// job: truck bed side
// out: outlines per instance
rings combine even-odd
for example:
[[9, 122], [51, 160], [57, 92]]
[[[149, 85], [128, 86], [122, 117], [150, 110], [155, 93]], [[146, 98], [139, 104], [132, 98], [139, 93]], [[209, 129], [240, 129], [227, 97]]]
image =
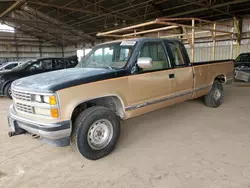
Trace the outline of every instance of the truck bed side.
[[207, 62], [195, 63], [193, 64], [194, 82], [194, 92], [192, 98], [197, 98], [201, 96], [206, 95], [210, 90], [215, 79], [219, 79], [224, 83], [228, 82], [233, 79], [233, 71], [234, 67], [233, 62], [232, 60], [222, 60], [220, 61], [211, 61]]

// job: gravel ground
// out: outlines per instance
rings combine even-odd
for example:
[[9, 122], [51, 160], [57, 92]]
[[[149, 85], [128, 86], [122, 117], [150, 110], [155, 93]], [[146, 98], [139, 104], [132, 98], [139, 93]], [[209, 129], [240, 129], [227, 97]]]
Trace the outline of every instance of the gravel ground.
[[201, 100], [195, 100], [176, 105], [123, 122], [121, 138], [115, 151], [110, 155], [98, 161], [90, 161], [79, 156], [70, 147], [58, 148], [45, 144], [33, 139], [29, 136], [23, 135], [10, 138], [7, 135], [8, 130], [7, 119], [8, 107], [11, 101], [4, 98], [0, 99], [0, 180], [0, 187], [6, 188], [11, 187], [16, 188], [39, 187], [67, 188], [71, 187], [102, 188], [184, 188], [250, 188], [250, 99], [250, 87], [241, 87], [226, 85], [225, 90], [225, 97], [224, 104], [216, 109], [208, 108], [204, 106]]

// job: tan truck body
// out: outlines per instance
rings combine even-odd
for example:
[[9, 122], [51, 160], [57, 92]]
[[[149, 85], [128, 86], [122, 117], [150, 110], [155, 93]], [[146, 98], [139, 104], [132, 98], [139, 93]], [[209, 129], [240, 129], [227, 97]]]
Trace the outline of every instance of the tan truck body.
[[[104, 107], [109, 110], [114, 114], [121, 119], [127, 119], [178, 103], [188, 100], [208, 95], [222, 100], [223, 94], [221, 83], [227, 83], [233, 79], [233, 62], [229, 60], [223, 61], [199, 63], [195, 64], [190, 63], [184, 47], [180, 42], [152, 38], [154, 39], [138, 39], [138, 41], [130, 41], [125, 43], [133, 46], [132, 54], [126, 65], [127, 68], [118, 69], [109, 67], [100, 69], [91, 68], [80, 68], [43, 74], [22, 79], [14, 82], [12, 86], [14, 104], [10, 108], [9, 119], [10, 125], [14, 131], [9, 134], [12, 135], [28, 132], [41, 137], [49, 142], [54, 142], [58, 145], [62, 146], [70, 144], [69, 138], [73, 135], [79, 133], [72, 133], [77, 119], [81, 113], [93, 106]], [[160, 45], [166, 54], [164, 57], [169, 55], [169, 60], [163, 61], [155, 61], [150, 57], [146, 57], [138, 58], [138, 53], [143, 46], [148, 45]], [[172, 55], [178, 51], [171, 51], [168, 46], [168, 42], [177, 47], [182, 51], [182, 59], [184, 59], [182, 67], [176, 65]], [[43, 108], [50, 109], [55, 108], [59, 111], [56, 118], [35, 114], [38, 110], [44, 113]], [[39, 100], [48, 95], [52, 95], [56, 97], [56, 103], [51, 106]], [[104, 155], [98, 155], [93, 158], [88, 156], [90, 151], [84, 152], [80, 149], [76, 142], [77, 147], [81, 154], [90, 159], [97, 159]], [[160, 63], [169, 63], [167, 68], [162, 70], [158, 68]], [[134, 67], [148, 67], [141, 71], [133, 72]], [[123, 41], [114, 44], [122, 49]], [[214, 88], [216, 83], [220, 82], [219, 87], [214, 92]], [[108, 131], [108, 126], [101, 122], [100, 127], [105, 127]], [[106, 45], [110, 45], [113, 43], [103, 44], [106, 50]], [[98, 129], [98, 134], [103, 136]], [[102, 45], [95, 47], [102, 48]], [[74, 135], [73, 139], [78, 137]], [[113, 127], [111, 131], [113, 135]]]

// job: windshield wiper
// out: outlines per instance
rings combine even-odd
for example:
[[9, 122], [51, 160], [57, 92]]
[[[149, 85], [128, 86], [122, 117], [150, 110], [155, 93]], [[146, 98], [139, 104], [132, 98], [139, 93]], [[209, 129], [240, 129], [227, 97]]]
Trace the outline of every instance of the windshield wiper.
[[[110, 66], [105, 64], [98, 63], [100, 62], [94, 61], [96, 62], [92, 62], [92, 64], [101, 66], [102, 67], [108, 67], [110, 69], [114, 69]], [[91, 64], [90, 63], [90, 65], [91, 65]]]
[[111, 66], [107, 65], [102, 65], [108, 67], [109, 69], [113, 69]]
[[99, 68], [106, 67], [110, 69], [113, 69], [113, 67], [110, 67], [112, 66], [106, 64], [102, 64], [96, 61], [95, 62], [91, 62], [91, 63], [87, 65], [84, 63], [81, 64], [81, 65], [82, 68], [87, 67], [91, 67], [92, 65], [99, 66]]

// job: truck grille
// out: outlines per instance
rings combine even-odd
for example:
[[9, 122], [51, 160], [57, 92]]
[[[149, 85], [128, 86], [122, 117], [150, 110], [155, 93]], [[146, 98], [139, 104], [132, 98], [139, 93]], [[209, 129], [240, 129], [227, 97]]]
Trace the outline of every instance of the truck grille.
[[19, 103], [16, 103], [15, 106], [15, 108], [19, 111], [27, 113], [33, 114], [33, 107], [32, 106]]
[[30, 101], [31, 101], [31, 94], [29, 93], [23, 92], [12, 90], [12, 97], [19, 100]]
[[12, 90], [12, 95], [14, 102], [14, 106], [16, 110], [22, 112], [32, 114], [34, 113], [33, 107], [30, 105], [29, 105], [31, 102], [31, 94], [26, 92], [17, 91], [13, 89]]

